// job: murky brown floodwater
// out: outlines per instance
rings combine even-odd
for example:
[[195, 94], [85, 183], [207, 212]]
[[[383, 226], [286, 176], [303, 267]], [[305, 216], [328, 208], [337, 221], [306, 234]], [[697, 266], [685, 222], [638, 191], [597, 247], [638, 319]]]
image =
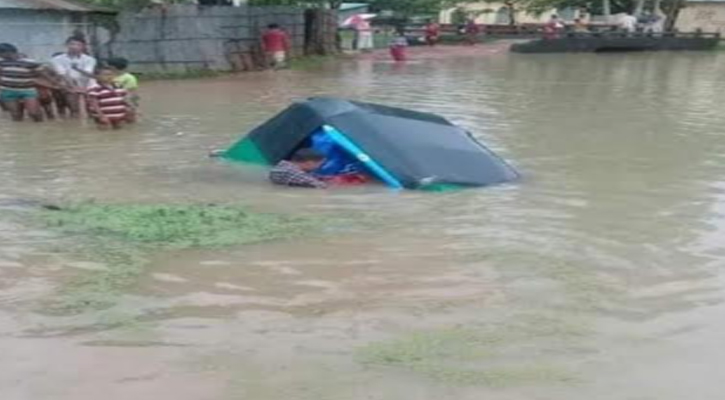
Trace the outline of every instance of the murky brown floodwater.
[[[0, 123], [0, 198], [95, 199], [110, 201], [241, 201], [261, 210], [333, 215], [353, 212], [366, 222], [332, 236], [219, 251], [160, 254], [149, 277], [114, 309], [97, 314], [55, 318], [36, 314], [37, 301], [51, 296], [60, 276], [90, 264], [46, 252], [55, 237], [8, 222], [0, 223], [0, 390], [3, 400], [364, 400], [581, 400], [720, 400], [725, 387], [722, 364], [725, 359], [723, 287], [725, 188], [725, 115], [718, 105], [725, 102], [725, 54], [658, 54], [533, 56], [498, 54], [418, 61], [399, 68], [375, 59], [327, 65], [323, 72], [262, 73], [220, 80], [148, 83], [143, 87], [145, 121], [133, 130], [105, 134], [72, 122], [44, 125]], [[311, 192], [271, 188], [257, 171], [241, 171], [207, 160], [206, 151], [226, 144], [297, 97], [325, 94], [337, 95], [438, 112], [467, 127], [512, 162], [527, 177], [517, 185], [449, 194], [393, 193], [377, 189], [336, 192]], [[526, 335], [510, 345], [504, 337], [487, 344], [494, 353], [482, 360], [484, 367], [556, 366], [576, 373], [575, 381], [557, 382], [517, 380], [515, 371], [497, 381], [474, 384], [439, 378], [423, 360], [413, 368], [369, 366], [356, 362], [355, 351], [368, 344], [441, 329], [492, 326], [507, 337], [545, 320], [563, 335]]]

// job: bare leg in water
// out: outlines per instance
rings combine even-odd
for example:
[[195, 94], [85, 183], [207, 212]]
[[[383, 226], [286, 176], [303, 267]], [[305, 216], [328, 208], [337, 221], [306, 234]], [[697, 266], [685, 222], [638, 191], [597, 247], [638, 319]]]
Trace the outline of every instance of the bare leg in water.
[[81, 99], [81, 95], [78, 93], [66, 92], [65, 95], [67, 108], [70, 110], [70, 117], [74, 119], [80, 118]]
[[43, 122], [42, 106], [37, 98], [32, 99], [26, 99], [21, 102], [18, 102], [18, 107], [19, 117], [18, 121], [22, 120], [25, 113], [35, 122]]

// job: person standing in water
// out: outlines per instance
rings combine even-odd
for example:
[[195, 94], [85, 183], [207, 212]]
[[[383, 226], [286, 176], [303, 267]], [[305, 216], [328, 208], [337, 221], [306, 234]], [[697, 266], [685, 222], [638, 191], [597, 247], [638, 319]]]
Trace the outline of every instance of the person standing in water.
[[85, 38], [73, 36], [66, 41], [67, 51], [52, 58], [52, 66], [55, 71], [65, 82], [69, 88], [63, 93], [72, 118], [80, 118], [81, 99], [85, 94], [88, 88], [95, 84], [93, 76], [97, 63], [95, 58], [85, 54], [87, 47]]
[[129, 62], [126, 58], [116, 57], [117, 58], [112, 58], [107, 61], [107, 65], [115, 71], [116, 75], [114, 82], [118, 87], [127, 91], [128, 93], [128, 97], [135, 109], [139, 106], [140, 98], [138, 93], [139, 87], [139, 82], [137, 77], [129, 72], [128, 71]]
[[262, 36], [262, 44], [270, 66], [276, 69], [285, 68], [287, 60], [287, 55], [291, 49], [289, 35], [277, 24], [269, 24], [266, 31]]
[[428, 20], [428, 21], [425, 27], [425, 39], [426, 43], [430, 46], [435, 46], [438, 42], [440, 38], [440, 25], [432, 20]]
[[3, 43], [0, 47], [0, 101], [5, 109], [10, 112], [13, 120], [22, 121], [26, 112], [35, 122], [41, 122], [43, 118], [38, 91], [36, 87], [36, 79], [43, 77], [43, 68], [40, 63], [21, 56], [18, 50], [13, 44]]
[[476, 24], [475, 20], [471, 18], [467, 22], [464, 28], [464, 33], [466, 37], [466, 43], [471, 46], [475, 45], [478, 41], [478, 36], [480, 32], [480, 27]]
[[396, 32], [390, 43], [390, 52], [393, 59], [397, 62], [403, 62], [407, 60], [406, 50], [409, 44], [407, 39], [403, 28], [398, 28]]
[[111, 67], [100, 67], [97, 72], [97, 83], [87, 91], [88, 99], [89, 109], [99, 129], [104, 130], [111, 128], [116, 129], [122, 128], [124, 124], [133, 122], [133, 113], [130, 112], [130, 105], [128, 99], [128, 92], [120, 87], [114, 82], [117, 76], [116, 70]]
[[370, 23], [366, 18], [362, 18], [355, 24], [357, 43], [357, 49], [364, 52], [368, 52], [374, 50], [374, 40], [373, 31]]

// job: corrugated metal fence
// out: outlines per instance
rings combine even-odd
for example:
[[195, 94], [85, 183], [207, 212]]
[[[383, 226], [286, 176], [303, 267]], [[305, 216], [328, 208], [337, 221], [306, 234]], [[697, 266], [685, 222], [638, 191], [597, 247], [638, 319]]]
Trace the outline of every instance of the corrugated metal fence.
[[[327, 10], [311, 11], [293, 7], [224, 7], [171, 6], [164, 9], [148, 9], [138, 13], [123, 13], [118, 17], [119, 30], [112, 35], [110, 41], [100, 50], [106, 56], [124, 56], [134, 64], [134, 70], [141, 72], [179, 72], [202, 69], [219, 70], [238, 70], [253, 69], [261, 57], [260, 34], [268, 24], [277, 23], [291, 35], [294, 55], [308, 54], [310, 49], [317, 53], [334, 51], [337, 26], [335, 15]], [[321, 42], [312, 45], [310, 41]]]

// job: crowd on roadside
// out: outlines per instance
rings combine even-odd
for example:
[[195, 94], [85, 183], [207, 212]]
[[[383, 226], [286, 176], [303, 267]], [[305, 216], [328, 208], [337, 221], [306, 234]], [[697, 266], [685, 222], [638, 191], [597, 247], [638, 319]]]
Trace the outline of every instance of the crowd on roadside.
[[[645, 11], [638, 17], [630, 13], [624, 13], [618, 17], [614, 26], [619, 31], [629, 34], [633, 34], [638, 32], [647, 33], [662, 33], [664, 30], [664, 24], [665, 20], [663, 16], [653, 12]], [[568, 31], [576, 34], [591, 33], [590, 24], [585, 17], [581, 17], [575, 18], [572, 24], [567, 24], [555, 14], [553, 14], [543, 28], [544, 38], [548, 39], [557, 38], [561, 34]]]
[[62, 118], [78, 119], [86, 116], [94, 120], [100, 129], [120, 128], [124, 125], [135, 121], [139, 103], [137, 78], [127, 71], [129, 62], [123, 58], [112, 58], [100, 64], [90, 53], [85, 39], [81, 34], [67, 38], [65, 51], [53, 54], [46, 64], [29, 58], [13, 44], [7, 43], [0, 44], [0, 106], [14, 121], [22, 121], [27, 118], [37, 122]]
[[[116, 57], [100, 62], [90, 54], [85, 38], [81, 35], [74, 35], [66, 40], [66, 50], [52, 55], [47, 62], [40, 62], [27, 57], [20, 48], [10, 43], [0, 43], [0, 109], [15, 121], [32, 120], [36, 122], [50, 121], [60, 118], [80, 119], [86, 117], [94, 120], [99, 129], [117, 129], [135, 122], [139, 112], [139, 83], [137, 77], [128, 72], [129, 62], [126, 58]], [[261, 41], [269, 66], [277, 69], [286, 67], [291, 46], [289, 34], [277, 24], [270, 24], [262, 34]]]

